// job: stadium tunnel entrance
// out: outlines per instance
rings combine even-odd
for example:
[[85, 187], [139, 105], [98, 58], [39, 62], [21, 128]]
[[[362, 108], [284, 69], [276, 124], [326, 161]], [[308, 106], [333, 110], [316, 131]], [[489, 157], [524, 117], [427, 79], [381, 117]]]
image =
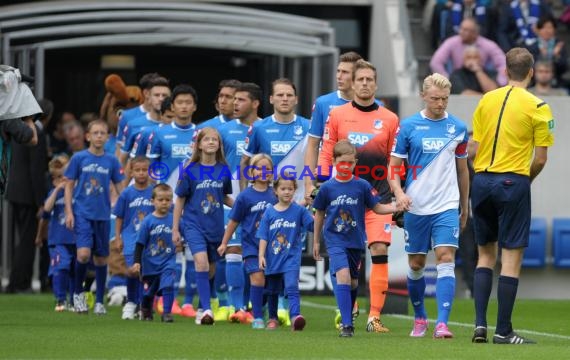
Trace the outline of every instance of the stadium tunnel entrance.
[[230, 78], [258, 83], [263, 88], [265, 104], [259, 113], [269, 112], [268, 98], [271, 81], [279, 77], [288, 77], [297, 85], [299, 97], [298, 113], [309, 115], [313, 99], [334, 87], [334, 74], [339, 52], [335, 44], [335, 32], [327, 21], [300, 16], [236, 6], [206, 3], [99, 1], [72, 2], [62, 1], [48, 1], [0, 7], [1, 62], [20, 68], [22, 72], [35, 77], [34, 91], [38, 98], [46, 97], [58, 104], [66, 104], [67, 110], [77, 113], [88, 111], [97, 112], [104, 93], [103, 79], [110, 73], [120, 74], [128, 85], [136, 85], [138, 77], [147, 72], [157, 72], [171, 79], [172, 86], [184, 82], [193, 85], [198, 92], [199, 102], [195, 119], [199, 121], [215, 114], [212, 102], [219, 80]]

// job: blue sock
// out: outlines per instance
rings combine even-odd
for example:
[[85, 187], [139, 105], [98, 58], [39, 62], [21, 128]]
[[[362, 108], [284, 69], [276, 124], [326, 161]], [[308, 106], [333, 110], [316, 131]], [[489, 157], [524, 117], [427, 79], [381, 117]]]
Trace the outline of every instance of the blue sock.
[[250, 290], [251, 284], [249, 276], [250, 275], [245, 272], [245, 267], [244, 270], [244, 279], [243, 300], [244, 308], [246, 308], [249, 306], [250, 298]]
[[289, 314], [289, 318], [292, 319], [297, 316], [300, 315], [300, 292], [298, 286], [294, 285], [286, 288], [287, 301], [288, 305]]
[[351, 289], [350, 293], [351, 303], [351, 309], [354, 308], [355, 303], [356, 303], [358, 291], [358, 287]]
[[509, 334], [513, 331], [512, 327], [511, 318], [518, 287], [519, 279], [517, 278], [500, 275], [499, 278], [497, 291], [498, 307], [496, 333], [500, 335], [505, 336]]
[[475, 269], [474, 278], [474, 301], [476, 318], [475, 325], [480, 326], [487, 327], [487, 319], [486, 317], [488, 304], [492, 288], [493, 276], [493, 270], [485, 267], [480, 267]]
[[132, 278], [128, 277], [126, 281], [127, 293], [127, 302], [131, 302], [137, 304], [139, 303], [139, 295], [140, 287], [138, 278]]
[[200, 300], [200, 307], [204, 310], [210, 310], [210, 290], [209, 271], [196, 271], [196, 280], [199, 298]]
[[226, 279], [230, 300], [230, 304], [237, 310], [244, 308], [243, 298], [244, 278], [242, 256], [238, 254], [226, 254]]
[[420, 318], [427, 319], [427, 315], [425, 309], [424, 302], [426, 283], [423, 270], [415, 271], [408, 269], [407, 284], [410, 300], [414, 309], [415, 318], [418, 319]]
[[194, 297], [196, 293], [196, 273], [195, 268], [194, 261], [190, 261], [186, 261], [185, 277], [184, 304], [193, 304]]
[[95, 266], [96, 280], [96, 303], [103, 303], [104, 301], [104, 296], [106, 288], [107, 272], [107, 265], [104, 265], [100, 266]]
[[216, 271], [214, 279], [216, 297], [218, 298], [220, 307], [224, 306], [228, 306], [228, 287], [226, 279], [226, 260], [223, 258], [216, 262]]
[[251, 296], [252, 308], [254, 318], [263, 318], [263, 294], [264, 288], [259, 286], [251, 285]]
[[180, 261], [180, 253], [177, 253], [176, 259], [175, 270], [175, 277], [174, 286], [175, 288], [179, 288], [180, 286], [180, 280], [182, 276], [182, 264]]
[[81, 263], [78, 261], [76, 262], [75, 275], [75, 288], [74, 290], [76, 294], [80, 294], [84, 291], [83, 284], [85, 280], [88, 266], [88, 263]]
[[351, 294], [351, 286], [347, 284], [337, 284], [336, 286], [335, 295], [338, 307], [340, 311], [342, 320], [342, 324], [348, 326], [352, 326], [352, 317]]
[[54, 272], [52, 279], [54, 296], [58, 302], [65, 302], [66, 298], [67, 289], [69, 280], [69, 274], [67, 270], [59, 270]]
[[440, 263], [437, 267], [438, 276], [436, 282], [436, 299], [438, 306], [438, 316], [436, 324], [442, 323], [447, 324], [452, 306], [455, 293], [455, 275], [454, 273], [455, 263]]
[[169, 287], [162, 290], [163, 304], [163, 309], [165, 314], [171, 313], [174, 300], [174, 289]]

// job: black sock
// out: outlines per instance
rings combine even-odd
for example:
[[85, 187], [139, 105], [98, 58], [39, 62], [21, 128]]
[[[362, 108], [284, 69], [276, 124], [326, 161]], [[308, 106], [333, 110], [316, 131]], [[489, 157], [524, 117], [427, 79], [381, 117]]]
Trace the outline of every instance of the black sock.
[[500, 335], [505, 336], [512, 332], [512, 327], [511, 318], [517, 292], [519, 279], [506, 276], [499, 276], [498, 289], [497, 288], [498, 305], [498, 309], [496, 333]]
[[473, 292], [476, 316], [476, 326], [480, 326], [487, 327], [487, 321], [486, 317], [488, 304], [492, 288], [493, 274], [493, 270], [489, 268], [480, 267], [475, 270], [474, 277], [474, 294]]

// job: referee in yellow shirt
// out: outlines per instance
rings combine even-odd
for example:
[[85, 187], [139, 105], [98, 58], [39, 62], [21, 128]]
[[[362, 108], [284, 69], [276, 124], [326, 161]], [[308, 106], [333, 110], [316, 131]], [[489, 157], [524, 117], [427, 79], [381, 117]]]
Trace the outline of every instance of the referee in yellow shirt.
[[473, 116], [473, 138], [479, 145], [474, 163], [475, 172], [471, 192], [473, 217], [476, 240], [478, 244], [479, 258], [474, 277], [474, 294], [476, 318], [473, 342], [487, 343], [487, 325], [486, 314], [493, 281], [493, 271], [497, 258], [497, 248], [501, 248], [501, 270], [497, 287], [498, 307], [497, 324], [493, 344], [529, 344], [535, 342], [517, 334], [512, 327], [511, 318], [517, 291], [524, 249], [528, 246], [531, 214], [531, 201], [530, 186], [533, 179], [541, 172], [547, 161], [547, 150], [554, 142], [553, 133], [554, 121], [549, 105], [526, 90], [533, 76], [533, 56], [525, 48], [513, 48], [506, 55], [508, 85], [484, 94]]

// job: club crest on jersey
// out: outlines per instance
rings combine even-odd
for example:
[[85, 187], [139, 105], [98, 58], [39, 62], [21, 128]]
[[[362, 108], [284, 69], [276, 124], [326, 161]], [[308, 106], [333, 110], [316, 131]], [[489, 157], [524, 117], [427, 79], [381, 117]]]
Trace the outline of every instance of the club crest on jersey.
[[384, 225], [384, 232], [387, 233], [391, 233], [391, 224], [387, 223], [385, 224]]
[[373, 125], [374, 129], [378, 130], [382, 128], [383, 126], [383, 121], [378, 119], [375, 119]]
[[294, 134], [298, 136], [303, 134], [303, 130], [302, 126], [296, 125], [294, 127]]
[[455, 124], [452, 124], [448, 123], [447, 126], [447, 131], [449, 134], [453, 134], [457, 131], [456, 130]]

